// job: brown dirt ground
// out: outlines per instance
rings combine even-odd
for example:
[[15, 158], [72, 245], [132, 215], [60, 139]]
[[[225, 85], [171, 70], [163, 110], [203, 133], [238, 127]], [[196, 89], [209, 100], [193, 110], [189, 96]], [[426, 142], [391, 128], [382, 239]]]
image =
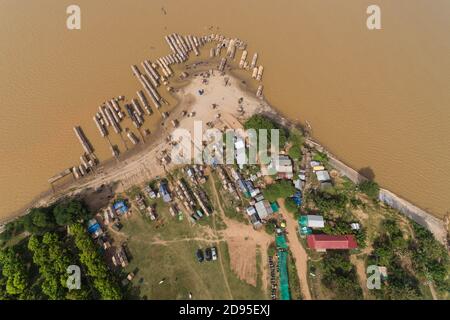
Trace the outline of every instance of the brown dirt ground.
[[211, 174], [214, 195], [218, 204], [219, 214], [228, 228], [220, 232], [226, 242], [227, 241], [229, 247], [230, 263], [232, 269], [240, 279], [252, 285], [256, 286], [257, 279], [256, 254], [258, 247], [260, 248], [261, 258], [262, 285], [267, 295], [267, 291], [269, 280], [269, 268], [266, 262], [268, 261], [267, 252], [269, 244], [273, 241], [272, 237], [263, 231], [255, 231], [251, 225], [246, 225], [236, 221], [227, 218], [219, 201], [219, 196], [216, 189], [214, 181]]

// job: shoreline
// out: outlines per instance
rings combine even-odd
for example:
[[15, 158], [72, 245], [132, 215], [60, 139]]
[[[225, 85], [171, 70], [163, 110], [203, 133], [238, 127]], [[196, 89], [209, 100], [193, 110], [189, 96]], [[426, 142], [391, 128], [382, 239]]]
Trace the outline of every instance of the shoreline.
[[[0, 228], [10, 222], [27, 214], [31, 208], [50, 205], [65, 197], [76, 196], [85, 191], [91, 190], [95, 191], [105, 185], [117, 187], [118, 183], [125, 189], [133, 184], [137, 184], [163, 174], [167, 171], [166, 166], [156, 166], [155, 162], [169, 146], [164, 137], [175, 129], [169, 126], [172, 119], [180, 120], [179, 128], [187, 128], [195, 120], [222, 122], [225, 126], [230, 124], [224, 120], [214, 120], [217, 112], [211, 112], [209, 105], [198, 103], [195, 94], [198, 87], [202, 86], [200, 74], [213, 70], [218, 74], [214, 60], [205, 60], [198, 68], [186, 70], [190, 73], [189, 77], [183, 80], [174, 79], [172, 84], [176, 93], [171, 95], [177, 101], [168, 118], [164, 120], [165, 126], [159, 126], [149, 137], [148, 142], [121, 154], [118, 162], [114, 157], [104, 161], [97, 166], [97, 173], [79, 180], [66, 182], [56, 187], [56, 193], [50, 188], [38, 195], [35, 199], [14, 212], [13, 216], [0, 220]], [[239, 120], [243, 120], [256, 113], [261, 113], [275, 120], [286, 127], [297, 127], [302, 126], [284, 117], [264, 99], [258, 99], [252, 89], [250, 89], [246, 79], [233, 72], [235, 68], [228, 66], [224, 76], [211, 75], [210, 81], [222, 81], [225, 77], [229, 79], [232, 94], [225, 89], [222, 90], [219, 82], [213, 84], [213, 91], [206, 92], [205, 97], [212, 95], [211, 101], [222, 101], [226, 98], [232, 100], [238, 96], [245, 96], [245, 100], [250, 102], [245, 107], [245, 116], [239, 115], [236, 110], [231, 110], [232, 103], [225, 107], [219, 106], [221, 112], [227, 113]], [[380, 201], [422, 225], [432, 232], [438, 241], [447, 246], [447, 230], [445, 221], [429, 213], [403, 198], [386, 189], [380, 188]], [[332, 154], [324, 147], [313, 139], [307, 138], [305, 143], [327, 153], [330, 159], [330, 164], [340, 173], [356, 183], [366, 178]], [[177, 119], [181, 110], [195, 111], [197, 115], [193, 118]], [[168, 164], [169, 169], [174, 165]], [[208, 89], [212, 87], [204, 86]]]
[[[416, 222], [432, 232], [436, 239], [446, 247], [448, 248], [448, 217], [445, 219], [441, 219], [424, 210], [410, 201], [395, 193], [389, 190], [384, 188], [380, 185], [380, 191], [379, 198], [380, 202], [387, 206], [399, 211], [400, 213]], [[330, 165], [342, 175], [347, 177], [354, 183], [358, 183], [367, 179], [367, 178], [346, 164], [333, 154], [324, 146], [312, 138], [305, 137], [305, 144], [327, 154], [329, 158]], [[284, 117], [275, 109], [271, 107], [271, 111], [265, 114], [268, 117], [278, 122], [284, 126], [290, 128], [299, 127], [303, 129], [303, 127]]]

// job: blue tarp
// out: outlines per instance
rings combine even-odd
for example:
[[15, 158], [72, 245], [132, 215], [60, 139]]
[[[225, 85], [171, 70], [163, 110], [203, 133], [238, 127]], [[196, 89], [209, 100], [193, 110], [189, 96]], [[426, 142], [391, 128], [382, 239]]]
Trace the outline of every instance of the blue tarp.
[[127, 212], [128, 210], [128, 208], [124, 201], [119, 201], [113, 204], [113, 208], [117, 211], [121, 212], [122, 214]]
[[90, 234], [94, 233], [98, 230], [100, 229], [100, 225], [97, 223], [94, 224], [88, 227], [88, 231]]
[[296, 192], [292, 197], [292, 198], [296, 204], [297, 206], [301, 206], [302, 202], [302, 196], [300, 191]]
[[165, 183], [161, 183], [160, 186], [159, 190], [161, 195], [162, 195], [164, 203], [165, 202], [170, 202], [172, 200], [167, 188], [167, 185]]

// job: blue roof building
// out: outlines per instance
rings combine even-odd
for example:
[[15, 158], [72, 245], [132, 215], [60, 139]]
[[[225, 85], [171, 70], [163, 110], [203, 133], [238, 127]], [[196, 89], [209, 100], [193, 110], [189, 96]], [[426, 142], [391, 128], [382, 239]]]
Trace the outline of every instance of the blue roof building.
[[116, 202], [113, 205], [114, 210], [119, 213], [123, 214], [127, 213], [129, 209], [125, 202], [126, 201], [121, 200]]
[[168, 190], [167, 185], [166, 183], [162, 182], [160, 184], [159, 191], [162, 197], [164, 202], [168, 202], [172, 201], [172, 199]]

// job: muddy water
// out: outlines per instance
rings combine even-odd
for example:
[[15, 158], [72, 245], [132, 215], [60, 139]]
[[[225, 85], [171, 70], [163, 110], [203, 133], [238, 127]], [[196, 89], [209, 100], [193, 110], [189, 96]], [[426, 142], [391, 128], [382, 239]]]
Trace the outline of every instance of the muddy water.
[[[450, 209], [449, 185], [450, 177], [450, 37], [450, 2], [445, 0], [421, 1], [417, 0], [375, 1], [381, 6], [383, 31], [368, 31], [365, 26], [365, 9], [374, 1], [274, 1], [252, 0], [216, 1], [212, 0], [178, 1], [78, 0], [82, 13], [82, 31], [69, 31], [65, 28], [66, 8], [72, 1], [54, 0], [28, 1], [0, 0], [0, 89], [1, 97], [0, 136], [0, 218], [6, 218], [49, 186], [47, 178], [78, 162], [82, 149], [72, 131], [73, 125], [81, 125], [96, 149], [96, 153], [102, 160], [110, 156], [108, 145], [99, 135], [92, 118], [99, 104], [106, 99], [120, 95], [132, 96], [139, 87], [130, 70], [130, 64], [157, 57], [169, 51], [162, 36], [171, 32], [198, 34], [210, 33], [209, 27], [226, 35], [240, 37], [249, 43], [250, 56], [256, 49], [265, 68], [265, 95], [276, 108], [291, 119], [309, 122], [317, 139], [350, 165], [371, 175], [384, 186], [441, 217]], [[156, 115], [145, 125], [151, 129], [158, 124]], [[120, 139], [115, 137], [112, 142], [122, 147]]]

